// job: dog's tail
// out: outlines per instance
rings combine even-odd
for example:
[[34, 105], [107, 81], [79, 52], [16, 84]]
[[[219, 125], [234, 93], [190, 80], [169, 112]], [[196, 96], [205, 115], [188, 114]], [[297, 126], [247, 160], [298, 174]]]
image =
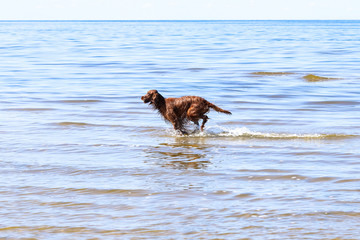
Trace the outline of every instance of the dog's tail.
[[219, 107], [209, 102], [208, 104], [211, 109], [212, 107], [215, 111], [224, 113], [229, 115], [233, 114], [231, 112], [226, 110], [222, 109]]

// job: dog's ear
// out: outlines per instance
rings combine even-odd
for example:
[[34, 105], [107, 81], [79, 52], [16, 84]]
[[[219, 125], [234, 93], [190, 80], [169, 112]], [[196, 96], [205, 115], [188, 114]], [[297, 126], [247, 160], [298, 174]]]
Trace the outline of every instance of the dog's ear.
[[158, 99], [159, 93], [155, 90], [152, 95], [152, 101], [154, 102]]

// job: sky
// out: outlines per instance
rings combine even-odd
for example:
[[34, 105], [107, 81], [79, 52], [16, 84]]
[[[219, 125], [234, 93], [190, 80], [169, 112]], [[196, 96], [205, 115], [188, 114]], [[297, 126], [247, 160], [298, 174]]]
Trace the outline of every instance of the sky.
[[284, 20], [327, 20], [337, 19], [360, 20], [360, 0], [0, 0], [0, 20]]

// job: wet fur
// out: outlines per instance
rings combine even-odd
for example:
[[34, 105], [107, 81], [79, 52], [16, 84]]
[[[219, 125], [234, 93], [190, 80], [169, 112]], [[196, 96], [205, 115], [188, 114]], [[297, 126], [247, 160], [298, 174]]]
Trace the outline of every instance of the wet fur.
[[148, 103], [153, 106], [154, 109], [158, 111], [165, 121], [170, 122], [173, 126], [175, 130], [179, 131], [183, 134], [187, 134], [185, 127], [186, 123], [191, 121], [199, 127], [199, 120], [202, 119], [202, 124], [200, 128], [202, 132], [203, 131], [205, 124], [209, 118], [205, 115], [210, 111], [210, 108], [214, 109], [215, 111], [220, 112], [227, 114], [231, 114], [231, 112], [222, 109], [204, 99], [204, 98], [196, 96], [186, 96], [178, 98], [165, 98], [156, 90], [149, 90], [148, 93], [140, 98], [145, 102], [143, 103]]

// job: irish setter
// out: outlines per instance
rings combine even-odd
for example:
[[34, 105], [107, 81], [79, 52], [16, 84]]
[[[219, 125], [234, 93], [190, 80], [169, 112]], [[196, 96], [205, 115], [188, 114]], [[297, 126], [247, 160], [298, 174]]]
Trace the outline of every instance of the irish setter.
[[199, 127], [199, 120], [202, 119], [201, 131], [203, 131], [205, 124], [209, 118], [205, 115], [211, 108], [218, 112], [220, 112], [231, 115], [231, 111], [224, 110], [209, 102], [203, 98], [196, 96], [185, 96], [178, 98], [165, 98], [156, 90], [149, 90], [146, 95], [141, 97], [141, 99], [144, 103], [148, 103], [161, 114], [164, 119], [169, 122], [173, 124], [175, 130], [179, 131], [183, 134], [187, 134], [186, 130], [184, 126], [188, 121], [192, 121], [194, 123]]

